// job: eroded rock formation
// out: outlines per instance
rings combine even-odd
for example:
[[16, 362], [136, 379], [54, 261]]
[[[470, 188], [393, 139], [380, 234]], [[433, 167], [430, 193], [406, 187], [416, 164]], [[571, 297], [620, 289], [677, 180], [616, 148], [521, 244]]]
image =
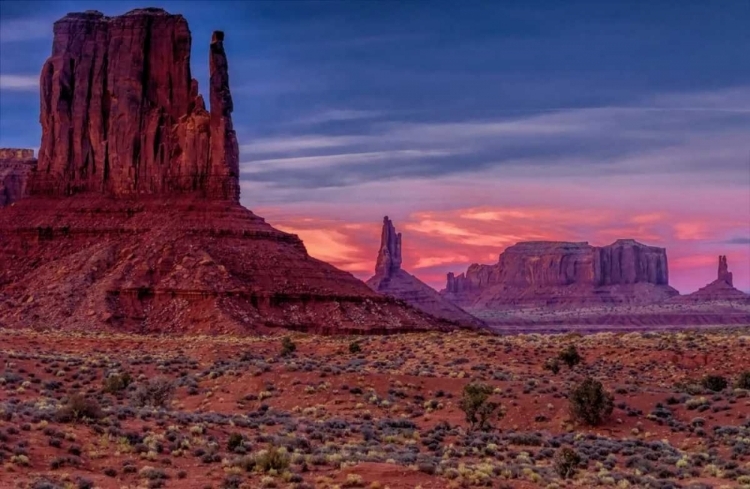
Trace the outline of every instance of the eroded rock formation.
[[728, 269], [727, 257], [721, 254], [718, 258], [718, 268], [717, 279], [697, 291], [693, 293], [679, 298], [680, 302], [692, 302], [735, 301], [750, 302], [750, 295], [747, 294], [737, 289], [733, 286], [733, 275]]
[[190, 69], [191, 35], [186, 19], [179, 15], [172, 15], [160, 9], [138, 9], [117, 17], [107, 17], [96, 11], [69, 14], [55, 23], [52, 55], [44, 65], [40, 79], [42, 139], [37, 172], [31, 182], [31, 194], [53, 196], [92, 192], [117, 196], [153, 194], [191, 193], [237, 201], [239, 196], [237, 143], [231, 120], [232, 102], [228, 82], [228, 67], [223, 47], [223, 33], [216, 32], [209, 48], [211, 113], [207, 112]]
[[448, 274], [446, 288], [440, 293], [450, 300], [467, 307], [495, 307], [505, 305], [580, 305], [600, 303], [639, 303], [657, 301], [678, 294], [668, 283], [668, 273], [666, 249], [647, 246], [632, 240], [619, 240], [612, 244], [602, 247], [594, 247], [585, 242], [522, 242], [507, 248], [499, 257], [498, 263], [493, 265], [472, 264], [466, 272], [459, 275]]
[[366, 281], [367, 285], [377, 292], [403, 301], [429, 314], [462, 326], [473, 327], [481, 326], [482, 322], [464, 311], [459, 307], [445, 299], [435, 290], [421, 281], [416, 277], [401, 269], [402, 260], [401, 251], [401, 233], [397, 233], [391, 220], [386, 216], [383, 221], [380, 247], [376, 262], [375, 275]]
[[41, 94], [42, 144], [30, 196], [0, 210], [0, 327], [69, 328], [92, 330], [104, 328], [143, 332], [235, 333], [264, 331], [273, 326], [323, 333], [384, 333], [453, 327], [399, 301], [376, 293], [350, 274], [310, 257], [299, 237], [279, 231], [239, 204], [238, 153], [231, 117], [233, 108], [222, 32], [214, 32], [209, 51], [211, 111], [207, 112], [190, 73], [190, 32], [184, 18], [158, 9], [139, 9], [118, 17], [106, 17], [97, 12], [70, 14], [55, 23], [53, 54], [43, 68]]
[[34, 150], [30, 149], [4, 148], [0, 148], [0, 207], [11, 204], [23, 197], [27, 194], [27, 185], [30, 174], [36, 167], [38, 161], [34, 157]]

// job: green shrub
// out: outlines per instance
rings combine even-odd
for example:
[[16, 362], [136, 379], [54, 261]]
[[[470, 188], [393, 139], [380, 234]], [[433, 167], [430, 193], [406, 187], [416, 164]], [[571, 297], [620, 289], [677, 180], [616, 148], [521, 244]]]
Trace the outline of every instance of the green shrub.
[[743, 371], [738, 377], [735, 384], [736, 387], [742, 389], [750, 389], [750, 371]]
[[243, 442], [243, 438], [241, 434], [234, 432], [236, 433], [231, 433], [228, 440], [227, 445], [229, 451], [234, 451], [237, 447], [241, 446]]
[[56, 413], [56, 421], [63, 423], [85, 420], [96, 420], [102, 417], [101, 409], [98, 403], [95, 399], [85, 397], [80, 394], [73, 394], [67, 399], [66, 403], [61, 406]]
[[554, 374], [555, 374], [559, 373], [560, 369], [560, 363], [558, 358], [549, 358], [545, 363], [543, 368], [550, 371]]
[[123, 391], [132, 383], [132, 378], [129, 373], [125, 372], [126, 373], [118, 373], [109, 375], [104, 381], [103, 392], [113, 394]]
[[712, 391], [718, 392], [723, 390], [729, 385], [728, 381], [725, 377], [717, 375], [705, 375], [701, 380], [701, 385], [705, 388]]
[[581, 457], [575, 450], [569, 447], [561, 447], [555, 454], [553, 461], [554, 468], [560, 478], [565, 479], [571, 478], [575, 475], [578, 466], [581, 462]]
[[571, 416], [574, 420], [588, 425], [595, 426], [599, 425], [606, 421], [612, 413], [614, 407], [613, 396], [605, 390], [600, 382], [591, 378], [587, 378], [572, 389], [569, 395], [569, 408]]
[[354, 341], [349, 344], [349, 352], [353, 354], [357, 354], [361, 352], [362, 351], [361, 346], [359, 342]]
[[171, 400], [175, 390], [175, 386], [171, 380], [165, 377], [155, 377], [144, 383], [138, 385], [132, 397], [133, 404], [139, 407], [147, 406], [158, 407], [163, 407], [168, 404]]
[[[494, 389], [489, 385], [477, 383], [472, 383], [465, 386], [459, 404], [460, 409], [465, 413], [465, 419], [469, 423], [471, 431], [478, 429], [484, 431], [491, 429], [490, 418], [499, 409], [499, 404], [488, 400]], [[503, 413], [498, 413], [499, 418]]]
[[566, 364], [569, 368], [573, 368], [577, 364], [581, 363], [582, 359], [575, 345], [571, 344], [559, 354], [558, 358]]
[[282, 339], [281, 344], [282, 348], [281, 352], [281, 356], [288, 356], [295, 352], [297, 347], [291, 338], [287, 336]]
[[265, 473], [273, 470], [280, 472], [288, 468], [290, 464], [290, 460], [287, 453], [274, 446], [271, 446], [266, 450], [259, 452], [254, 458], [254, 463], [255, 469]]

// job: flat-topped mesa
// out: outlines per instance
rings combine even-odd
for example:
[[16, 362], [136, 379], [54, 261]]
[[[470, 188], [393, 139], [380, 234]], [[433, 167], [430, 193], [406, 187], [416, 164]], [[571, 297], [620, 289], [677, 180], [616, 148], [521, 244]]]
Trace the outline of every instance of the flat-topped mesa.
[[215, 32], [210, 46], [209, 61], [211, 76], [211, 114], [206, 109], [190, 70], [191, 35], [187, 22], [181, 15], [173, 15], [161, 9], [136, 9], [120, 16], [108, 17], [96, 11], [69, 14], [55, 23], [52, 54], [43, 67], [40, 80], [42, 140], [37, 171], [29, 182], [32, 195], [66, 196], [89, 191], [117, 197], [190, 193], [214, 199], [239, 201], [239, 168], [237, 143], [231, 120], [232, 107], [226, 57], [223, 46], [223, 33]]
[[[515, 303], [521, 300], [539, 301], [546, 292], [552, 302], [557, 294], [571, 295], [574, 288], [576, 298], [596, 302], [597, 295], [609, 301], [619, 301], [608, 292], [618, 289], [618, 295], [627, 288], [639, 287], [654, 288], [659, 291], [653, 297], [678, 293], [668, 286], [668, 273], [666, 249], [648, 246], [630, 239], [619, 240], [608, 246], [596, 247], [584, 242], [521, 242], [509, 247], [500, 255], [497, 263], [493, 265], [472, 264], [466, 272], [459, 275], [448, 273], [446, 287], [442, 292], [444, 296], [464, 306], [474, 304], [482, 295], [486, 296], [484, 300], [494, 303]], [[623, 301], [650, 299], [633, 288], [633, 298], [622, 296]]]
[[33, 149], [5, 148], [0, 148], [0, 207], [10, 204], [26, 196], [28, 180], [31, 173], [36, 167], [37, 163]]
[[388, 277], [401, 268], [402, 261], [401, 248], [401, 233], [397, 233], [391, 220], [386, 215], [383, 220], [383, 225], [381, 235], [381, 242], [376, 264], [375, 274]]
[[719, 255], [718, 275], [717, 280], [722, 281], [726, 283], [731, 286], [733, 286], [733, 275], [728, 269], [727, 259], [725, 255]]

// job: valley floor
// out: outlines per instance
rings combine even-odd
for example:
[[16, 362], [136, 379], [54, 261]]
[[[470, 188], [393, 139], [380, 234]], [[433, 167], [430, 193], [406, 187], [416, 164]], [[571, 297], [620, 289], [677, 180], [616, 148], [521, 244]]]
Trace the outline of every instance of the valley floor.
[[[282, 337], [173, 337], [0, 330], [0, 487], [52, 488], [73, 487], [129, 488], [144, 487], [205, 488], [441, 488], [464, 487], [526, 488], [597, 487], [691, 488], [750, 487], [750, 392], [732, 386], [741, 372], [750, 371], [750, 330], [746, 328], [696, 331], [497, 336], [467, 332], [411, 334], [379, 337], [322, 337], [293, 334], [284, 355]], [[572, 422], [567, 399], [570, 388], [588, 376], [600, 380], [614, 396], [615, 409], [609, 421], [595, 428]], [[480, 381], [495, 388], [491, 398], [501, 404], [505, 414], [489, 432], [470, 432], [458, 403], [465, 385]], [[567, 445], [582, 457], [576, 475], [564, 481], [554, 467], [555, 453]], [[571, 369], [564, 364], [556, 375], [544, 368], [546, 362], [572, 343], [585, 361]], [[717, 393], [707, 390], [699, 382], [708, 374], [725, 376], [731, 385]]]

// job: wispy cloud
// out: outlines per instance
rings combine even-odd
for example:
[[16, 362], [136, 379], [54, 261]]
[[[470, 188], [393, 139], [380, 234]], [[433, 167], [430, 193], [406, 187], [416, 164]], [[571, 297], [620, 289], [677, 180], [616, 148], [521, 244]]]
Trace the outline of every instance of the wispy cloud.
[[52, 25], [53, 19], [30, 19], [20, 19], [4, 20], [0, 21], [0, 43], [20, 42], [48, 38], [52, 38]]
[[382, 116], [385, 112], [368, 110], [346, 109], [327, 109], [315, 113], [304, 116], [289, 122], [289, 124], [296, 125], [312, 125], [326, 123], [330, 122], [347, 121], [362, 119], [368, 119]]
[[39, 87], [39, 77], [36, 75], [6, 75], [0, 74], [0, 90], [27, 91], [36, 91]]
[[249, 154], [284, 153], [289, 153], [307, 150], [326, 149], [343, 147], [366, 142], [369, 138], [362, 136], [331, 136], [319, 135], [306, 135], [282, 137], [261, 138], [245, 145], [241, 145], [240, 149], [242, 153]]

